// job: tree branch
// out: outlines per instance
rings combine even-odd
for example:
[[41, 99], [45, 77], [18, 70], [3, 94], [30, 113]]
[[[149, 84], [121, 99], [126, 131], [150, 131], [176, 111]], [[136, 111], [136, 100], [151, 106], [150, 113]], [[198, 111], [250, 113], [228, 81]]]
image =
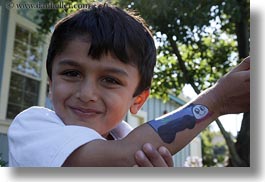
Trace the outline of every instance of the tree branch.
[[178, 62], [181, 70], [182, 70], [184, 78], [185, 79], [187, 83], [189, 83], [197, 94], [201, 93], [200, 92], [200, 91], [196, 85], [195, 84], [193, 79], [190, 75], [185, 65], [181, 55], [177, 46], [175, 42], [172, 38], [172, 36], [168, 38], [169, 42], [170, 42], [171, 46], [173, 49], [173, 51], [177, 57]]
[[[229, 133], [225, 130], [219, 119], [217, 117], [216, 122], [225, 140], [228, 147], [229, 153], [230, 153], [233, 165], [234, 166], [247, 166], [245, 162], [239, 156], [236, 149], [235, 144], [232, 140]], [[169, 39], [168, 39], [170, 43], [174, 53], [177, 57], [178, 62], [181, 70], [182, 70], [184, 78], [185, 79], [187, 83], [189, 83], [197, 94], [198, 94], [201, 92], [195, 84], [193, 79], [190, 75], [185, 65], [181, 55], [177, 46], [175, 42], [172, 38], [173, 37], [169, 37]]]
[[224, 137], [225, 140], [228, 147], [229, 152], [231, 156], [231, 161], [233, 165], [234, 166], [238, 166], [242, 167], [247, 166], [247, 165], [244, 160], [242, 160], [238, 154], [236, 149], [235, 144], [232, 140], [229, 133], [227, 132], [226, 131], [221, 123], [219, 119], [216, 119], [215, 121], [217, 124], [221, 132]]

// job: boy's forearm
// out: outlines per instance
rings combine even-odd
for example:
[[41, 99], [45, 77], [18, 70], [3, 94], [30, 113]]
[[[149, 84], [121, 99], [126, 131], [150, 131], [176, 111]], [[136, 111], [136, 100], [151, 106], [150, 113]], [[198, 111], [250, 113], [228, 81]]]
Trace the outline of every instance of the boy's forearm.
[[[181, 112], [187, 108], [192, 107], [190, 104], [196, 105], [200, 105], [205, 106], [208, 110], [208, 115], [203, 116], [201, 119], [194, 121], [194, 116], [196, 119], [196, 116], [191, 114], [189, 109], [187, 109], [188, 115], [188, 119], [184, 119], [183, 114], [178, 113], [173, 117], [174, 121], [170, 122], [162, 119], [161, 122], [165, 122], [171, 125], [166, 125], [165, 123], [157, 124], [157, 121], [152, 121], [138, 128], [139, 131], [136, 130], [131, 133], [132, 139], [135, 137], [142, 142], [150, 142], [156, 147], [163, 145], [167, 147], [173, 155], [190, 142], [193, 138], [209, 125], [209, 124], [220, 116], [226, 114], [234, 114], [244, 112], [248, 112], [250, 108], [250, 57], [246, 57], [240, 64], [234, 68], [227, 74], [220, 79], [215, 85], [201, 93], [197, 98], [179, 109]], [[165, 131], [169, 132], [160, 132], [160, 129]], [[191, 121], [191, 124], [187, 123]], [[178, 120], [178, 115], [180, 117]], [[176, 124], [180, 123], [180, 125]], [[162, 135], [169, 135], [165, 136]]]
[[[143, 124], [132, 131], [128, 136], [121, 140], [115, 141], [110, 141], [96, 140], [89, 143], [75, 151], [65, 164], [69, 164], [76, 167], [76, 160], [80, 164], [84, 166], [131, 166], [135, 165], [134, 155], [136, 151], [141, 149], [143, 144], [150, 143], [156, 148], [162, 145], [168, 148], [172, 154], [176, 153], [186, 145], [213, 121], [221, 115], [226, 114], [232, 114], [249, 111], [249, 106], [250, 100], [249, 96], [250, 72], [249, 68], [250, 66], [250, 58], [246, 58], [243, 62], [220, 80], [218, 81], [216, 85], [208, 89], [201, 94], [194, 100], [177, 110], [181, 112], [187, 109], [188, 115], [193, 117], [189, 109], [193, 107], [189, 104], [205, 106], [208, 110], [208, 114], [197, 120], [194, 123], [185, 125], [186, 119], [182, 119], [178, 120], [178, 117], [183, 118], [184, 113], [179, 113], [174, 116], [176, 123], [181, 122], [184, 126], [176, 126], [171, 122], [175, 128], [166, 126], [166, 134], [171, 133], [165, 138], [158, 131], [162, 125], [153, 125], [152, 122]], [[173, 135], [173, 140], [171, 139]]]
[[[127, 139], [128, 144], [130, 140], [139, 142], [142, 144], [148, 142], [152, 143], [156, 148], [162, 145], [167, 147], [173, 155], [180, 150], [186, 145], [204, 129], [213, 121], [220, 115], [218, 111], [217, 106], [210, 97], [211, 97], [211, 93], [205, 92], [195, 99], [179, 109], [175, 111], [170, 115], [175, 115], [174, 121], [167, 121], [164, 123], [168, 123], [168, 127], [167, 125], [161, 122], [164, 122], [163, 120], [157, 120], [163, 124], [160, 126], [152, 123], [157, 123], [152, 121], [144, 124], [145, 125], [140, 126], [130, 133], [126, 139]], [[192, 113], [189, 113], [191, 107], [196, 106], [202, 106], [208, 107], [208, 113], [201, 119], [192, 118]], [[165, 121], [168, 118], [173, 118], [171, 117], [166, 117]]]
[[[158, 133], [147, 123], [140, 126], [133, 130], [128, 136], [121, 140], [112, 141], [96, 140], [92, 141], [80, 148], [73, 152], [68, 158], [64, 164], [64, 166], [89, 166], [93, 167], [100, 166], [125, 166], [130, 167], [136, 164], [134, 157], [136, 151], [141, 149], [144, 143], [151, 143], [156, 149], [162, 145], [168, 148], [172, 155], [176, 153], [180, 150], [186, 145], [200, 132], [206, 127], [215, 119], [216, 115], [212, 114], [211, 116], [197, 124], [191, 129], [186, 129], [182, 131], [176, 132], [174, 140], [170, 143], [164, 142]], [[192, 103], [201, 104], [206, 104], [201, 100], [196, 100]]]
[[[171, 137], [173, 131], [174, 133], [173, 140], [166, 141], [161, 135], [150, 123], [146, 123], [138, 127], [131, 132], [128, 136], [121, 140], [113, 141], [95, 140], [90, 142], [84, 146], [76, 150], [67, 160], [63, 166], [134, 166], [136, 163], [134, 157], [136, 151], [141, 149], [144, 143], [150, 143], [156, 148], [163, 145], [168, 148], [172, 155], [178, 152], [184, 147], [195, 137], [213, 121], [220, 116], [219, 108], [221, 107], [213, 94], [216, 92], [210, 89], [200, 95], [194, 100], [190, 102], [184, 106], [175, 111], [176, 113], [180, 112], [182, 114], [176, 114], [176, 127], [165, 127], [168, 131], [163, 133], [167, 136], [168, 132]], [[190, 107], [194, 105], [200, 105], [204, 106], [208, 108], [208, 114], [201, 119], [195, 120], [195, 124], [190, 124], [188, 120], [184, 117], [182, 112], [187, 113], [190, 117]], [[181, 122], [181, 127], [178, 126], [179, 122]], [[180, 120], [177, 119], [178, 115], [180, 116]], [[170, 124], [174, 125], [174, 121]]]

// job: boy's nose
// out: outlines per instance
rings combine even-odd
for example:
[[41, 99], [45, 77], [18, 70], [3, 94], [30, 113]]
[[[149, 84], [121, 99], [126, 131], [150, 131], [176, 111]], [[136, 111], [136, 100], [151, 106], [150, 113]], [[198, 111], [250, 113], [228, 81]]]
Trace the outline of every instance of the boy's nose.
[[78, 99], [82, 101], [83, 102], [95, 102], [98, 98], [97, 86], [96, 85], [93, 81], [85, 81], [81, 83], [77, 94]]

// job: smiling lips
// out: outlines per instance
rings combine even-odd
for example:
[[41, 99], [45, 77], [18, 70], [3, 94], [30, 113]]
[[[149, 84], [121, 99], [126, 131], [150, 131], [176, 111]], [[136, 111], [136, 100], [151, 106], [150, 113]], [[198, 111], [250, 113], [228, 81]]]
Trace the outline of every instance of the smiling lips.
[[89, 109], [77, 107], [70, 107], [73, 112], [77, 115], [81, 117], [90, 117], [95, 116], [102, 113], [103, 112], [94, 109], [90, 109], [89, 107]]

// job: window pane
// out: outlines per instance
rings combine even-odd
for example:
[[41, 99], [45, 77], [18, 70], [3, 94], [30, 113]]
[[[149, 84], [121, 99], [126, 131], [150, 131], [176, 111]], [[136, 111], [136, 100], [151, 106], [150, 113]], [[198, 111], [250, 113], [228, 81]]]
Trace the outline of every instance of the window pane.
[[38, 96], [37, 98], [36, 94], [26, 93], [24, 96], [24, 101], [23, 106], [27, 108], [32, 106], [36, 105], [38, 101]]
[[20, 106], [13, 104], [8, 104], [7, 117], [8, 118], [12, 119], [15, 118], [16, 115], [20, 113], [22, 109], [21, 108]]
[[25, 91], [31, 93], [38, 93], [39, 91], [39, 82], [35, 80], [31, 79], [26, 79], [26, 83], [24, 84], [26, 84]]
[[40, 43], [44, 43], [42, 41], [42, 37], [40, 37], [40, 34], [36, 32], [32, 32], [31, 35], [31, 40], [30, 44], [31, 46], [36, 48], [40, 46]]
[[32, 106], [37, 105], [38, 105], [38, 97], [40, 85], [39, 81], [32, 79], [14, 72], [12, 72], [11, 75], [11, 79], [9, 93], [8, 105], [7, 114], [7, 118], [13, 119], [16, 115], [25, 109]]
[[23, 57], [26, 58], [27, 54], [26, 55], [27, 47], [27, 46], [25, 42], [22, 42], [18, 40], [15, 40], [14, 49], [14, 55], [18, 55]]
[[11, 79], [10, 86], [11, 88], [15, 88], [19, 90], [23, 90], [24, 86], [22, 85], [24, 85], [24, 81], [23, 77], [18, 75], [18, 74], [13, 73], [12, 75], [11, 73]]
[[16, 26], [15, 36], [15, 40], [16, 39], [24, 43], [27, 43], [28, 41], [29, 36], [29, 32], [24, 28], [20, 26]]
[[24, 28], [17, 24], [16, 29], [15, 40], [14, 47], [12, 64], [12, 68], [20, 72], [34, 77], [39, 78], [41, 77], [41, 70], [43, 51], [43, 46], [44, 44], [42, 36], [41, 36], [35, 32], [30, 31]]
[[22, 90], [18, 89], [14, 87], [10, 87], [9, 98], [9, 103], [22, 103], [23, 101], [23, 94]]

